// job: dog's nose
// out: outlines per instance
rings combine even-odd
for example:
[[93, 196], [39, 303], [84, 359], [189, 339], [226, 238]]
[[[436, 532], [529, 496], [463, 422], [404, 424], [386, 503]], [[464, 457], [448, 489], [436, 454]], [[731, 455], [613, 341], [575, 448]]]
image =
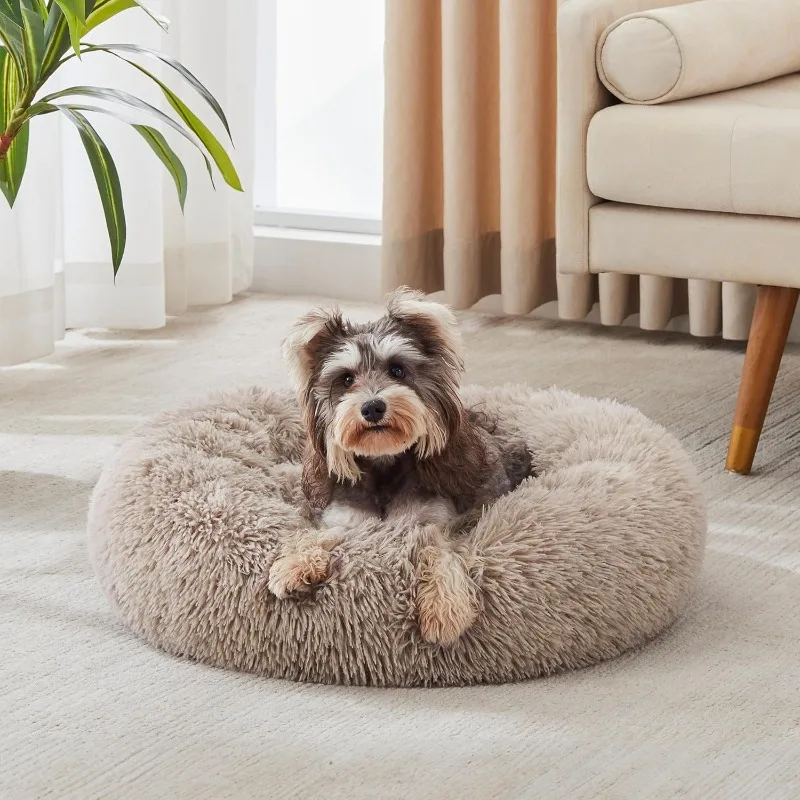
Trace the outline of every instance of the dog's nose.
[[386, 411], [386, 405], [385, 401], [379, 398], [375, 398], [364, 403], [361, 407], [361, 413], [364, 419], [371, 423], [377, 423], [382, 419]]

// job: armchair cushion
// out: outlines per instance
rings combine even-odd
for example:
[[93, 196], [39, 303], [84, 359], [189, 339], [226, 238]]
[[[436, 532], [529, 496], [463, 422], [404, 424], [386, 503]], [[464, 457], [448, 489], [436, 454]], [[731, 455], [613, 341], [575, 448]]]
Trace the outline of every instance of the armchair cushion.
[[596, 54], [598, 75], [609, 91], [625, 103], [656, 104], [737, 88], [800, 71], [800, 2], [796, 0], [700, 0], [691, 3], [629, 14], [610, 25], [599, 38]]
[[587, 176], [590, 189], [597, 197], [616, 202], [665, 208], [759, 215], [800, 219], [800, 73], [735, 90], [676, 102], [665, 106], [637, 106], [618, 104], [601, 110], [591, 121], [587, 138]]

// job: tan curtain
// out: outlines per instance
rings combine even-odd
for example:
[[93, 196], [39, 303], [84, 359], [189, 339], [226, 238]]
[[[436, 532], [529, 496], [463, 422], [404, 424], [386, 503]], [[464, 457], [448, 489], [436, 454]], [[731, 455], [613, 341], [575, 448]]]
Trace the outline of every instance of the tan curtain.
[[616, 326], [637, 313], [639, 327], [652, 330], [665, 329], [676, 316], [689, 315], [681, 326], [695, 335], [746, 339], [755, 294], [752, 286], [610, 274], [560, 276], [556, 283], [554, 231], [556, 92], [556, 0], [386, 0], [386, 18], [383, 249], [383, 286], [387, 291], [403, 283], [430, 292], [444, 289], [447, 300], [458, 308], [467, 308], [487, 295], [500, 293], [504, 312], [523, 314], [557, 297], [560, 316], [570, 319], [584, 318], [597, 303], [592, 319]]
[[403, 283], [431, 292], [445, 289], [448, 301], [462, 309], [489, 294], [500, 293], [506, 313], [525, 313], [555, 297], [554, 195], [555, 183], [556, 0], [387, 0], [385, 151], [383, 235], [383, 284], [387, 290]]

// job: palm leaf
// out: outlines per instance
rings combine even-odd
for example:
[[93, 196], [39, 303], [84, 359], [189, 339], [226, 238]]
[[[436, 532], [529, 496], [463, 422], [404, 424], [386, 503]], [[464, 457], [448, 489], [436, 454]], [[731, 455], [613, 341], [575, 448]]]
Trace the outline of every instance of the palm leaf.
[[[48, 12], [45, 29], [46, 49], [41, 72], [42, 76], [42, 83], [53, 74], [60, 64], [60, 60], [70, 48], [70, 30], [63, 12], [60, 7], [52, 0], [47, 0], [48, 6]], [[94, 7], [96, 0], [85, 0], [85, 14], [90, 14]]]
[[230, 187], [237, 191], [244, 191], [240, 179], [233, 163], [224, 148], [219, 141], [201, 120], [172, 92], [165, 86], [161, 86], [168, 101], [185, 123], [190, 130], [198, 136], [205, 146], [210, 156], [217, 166], [225, 181]]
[[144, 139], [162, 162], [173, 179], [175, 184], [181, 209], [184, 209], [188, 186], [186, 171], [180, 159], [160, 132], [152, 127], [144, 125], [133, 125], [133, 127]]
[[93, 12], [87, 16], [87, 29], [91, 30], [125, 10], [138, 7], [143, 11], [167, 33], [169, 30], [169, 20], [155, 12], [138, 0], [100, 0], [95, 4]]
[[[65, 97], [84, 96], [119, 103], [128, 107], [148, 113], [180, 134], [195, 146], [203, 157], [212, 185], [214, 185], [213, 173], [210, 161], [204, 151], [202, 142], [194, 133], [184, 128], [175, 120], [156, 107], [126, 92], [103, 87], [75, 86], [50, 94], [29, 109], [29, 115], [33, 116], [59, 108], [59, 106], [45, 107], [51, 105], [52, 101]], [[79, 110], [106, 113], [132, 125], [137, 125], [138, 121], [127, 118], [113, 110], [92, 106], [77, 106], [71, 103], [68, 108], [75, 108]]]
[[9, 18], [20, 27], [22, 26], [22, 14], [18, 0], [0, 0], [0, 12]]
[[45, 40], [46, 44], [41, 73], [44, 80], [48, 78], [60, 64], [59, 59], [68, 51], [70, 43], [68, 25], [60, 7], [51, 4], [45, 26]]
[[242, 191], [242, 185], [236, 169], [226, 151], [219, 141], [209, 129], [167, 85], [154, 75], [135, 61], [126, 58], [104, 46], [91, 46], [82, 52], [106, 52], [127, 63], [154, 81], [161, 89], [167, 100], [189, 129], [200, 139], [228, 185], [238, 191]]
[[[5, 155], [0, 162], [0, 187], [10, 206], [14, 205], [26, 167], [29, 138], [28, 122], [26, 121], [16, 133]], [[21, 89], [20, 82], [20, 75], [12, 58], [4, 48], [0, 48], [0, 130], [5, 131], [17, 105]]]
[[62, 106], [58, 108], [77, 128], [91, 165], [103, 207], [111, 248], [113, 270], [115, 278], [123, 257], [126, 243], [126, 225], [120, 180], [114, 161], [107, 147], [96, 131], [81, 112]]
[[27, 78], [31, 87], [35, 86], [39, 78], [45, 49], [45, 33], [44, 22], [39, 10], [32, 0], [20, 0], [20, 5], [23, 18], [23, 43]]
[[16, 135], [4, 159], [0, 164], [0, 190], [4, 195], [10, 207], [13, 207], [20, 189], [26, 166], [29, 142], [29, 124], [25, 123]]
[[196, 90], [212, 109], [223, 125], [229, 138], [232, 138], [228, 121], [222, 108], [214, 96], [196, 76], [177, 60], [168, 55], [156, 50], [136, 45], [121, 43], [123, 44], [108, 44], [84, 47], [83, 52], [101, 51], [110, 52], [137, 67], [137, 63], [117, 55], [119, 52], [143, 55], [156, 59], [174, 70], [188, 83]]
[[19, 15], [19, 23], [16, 16], [9, 16], [6, 12], [5, 4], [0, 5], [0, 39], [13, 60], [21, 76], [24, 80], [26, 67], [22, 15], [17, 2], [17, 11]]
[[[147, 142], [168, 170], [175, 183], [181, 210], [184, 210], [188, 186], [188, 179], [182, 162], [161, 133], [150, 126], [141, 124], [138, 120], [119, 113], [118, 110], [83, 104], [67, 104], [63, 105], [40, 102], [31, 107], [33, 116], [42, 115], [59, 111], [65, 108], [74, 111], [106, 114], [133, 127]], [[178, 126], [178, 130], [200, 150], [198, 145], [188, 132]], [[211, 165], [204, 153], [200, 149], [210, 175], [211, 175]]]
[[238, 191], [242, 191], [241, 181], [231, 160], [224, 148], [219, 141], [207, 127], [170, 88], [155, 76], [139, 64], [116, 54], [111, 53], [152, 79], [161, 89], [167, 100], [189, 129], [200, 139], [228, 185]]
[[[71, 31], [64, 13], [59, 5], [53, 0], [48, 0], [48, 14], [45, 29], [46, 50], [41, 71], [42, 78], [41, 84], [51, 76], [60, 65], [60, 60], [70, 48]], [[95, 0], [85, 0], [85, 13], [89, 15], [95, 4]], [[80, 58], [80, 52], [75, 53]]]
[[59, 6], [68, 26], [70, 40], [74, 51], [80, 58], [80, 39], [86, 32], [86, 5], [85, 0], [53, 0], [53, 2]]

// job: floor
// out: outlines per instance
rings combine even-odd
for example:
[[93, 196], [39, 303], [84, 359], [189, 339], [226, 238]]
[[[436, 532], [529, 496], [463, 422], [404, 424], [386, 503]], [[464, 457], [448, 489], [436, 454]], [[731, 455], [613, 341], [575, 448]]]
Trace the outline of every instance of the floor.
[[[93, 578], [84, 541], [85, 510], [92, 487], [116, 442], [147, 415], [205, 393], [242, 384], [284, 385], [286, 379], [279, 355], [279, 338], [311, 301], [252, 295], [226, 306], [177, 318], [161, 331], [131, 334], [94, 331], [70, 334], [50, 359], [0, 371], [0, 799], [55, 798], [134, 800], [256, 798], [505, 798], [633, 799], [797, 798], [800, 787], [800, 350], [786, 355], [754, 475], [748, 478], [727, 475], [722, 467], [742, 356], [742, 346], [520, 319], [463, 316], [471, 381], [493, 385], [511, 381], [568, 388], [627, 401], [673, 430], [692, 453], [707, 485], [712, 529], [703, 584], [687, 614], [671, 631], [642, 651], [585, 671], [517, 685], [451, 690], [364, 690], [290, 684], [228, 673], [171, 658], [140, 643], [117, 622]], [[374, 314], [375, 308], [354, 307], [354, 316]]]

